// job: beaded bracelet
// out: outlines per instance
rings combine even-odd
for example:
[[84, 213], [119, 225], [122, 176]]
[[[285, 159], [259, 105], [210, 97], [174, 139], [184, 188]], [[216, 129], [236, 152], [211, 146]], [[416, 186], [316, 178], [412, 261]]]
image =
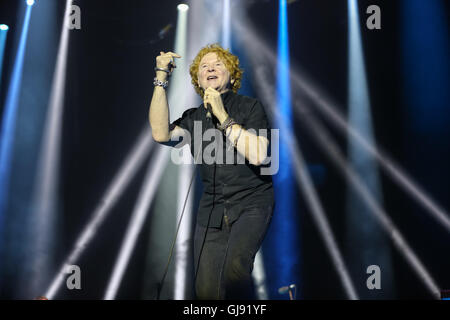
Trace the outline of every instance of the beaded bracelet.
[[228, 127], [234, 124], [237, 124], [233, 118], [229, 117], [221, 124], [216, 126], [218, 129], [225, 132]]
[[159, 86], [165, 89], [168, 87], [168, 83], [170, 82], [166, 81], [162, 81], [158, 79], [155, 77], [153, 82], [154, 86]]

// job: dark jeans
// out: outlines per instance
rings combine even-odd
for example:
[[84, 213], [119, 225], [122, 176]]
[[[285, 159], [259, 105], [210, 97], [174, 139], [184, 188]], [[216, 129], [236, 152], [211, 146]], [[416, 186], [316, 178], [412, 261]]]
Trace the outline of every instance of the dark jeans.
[[271, 220], [273, 212], [273, 207], [255, 207], [246, 209], [237, 220], [229, 226], [225, 218], [220, 228], [208, 228], [205, 239], [206, 227], [197, 225], [195, 233], [194, 246], [195, 268], [197, 272], [195, 287], [198, 299], [255, 299], [251, 274], [255, 256], [260, 247]]

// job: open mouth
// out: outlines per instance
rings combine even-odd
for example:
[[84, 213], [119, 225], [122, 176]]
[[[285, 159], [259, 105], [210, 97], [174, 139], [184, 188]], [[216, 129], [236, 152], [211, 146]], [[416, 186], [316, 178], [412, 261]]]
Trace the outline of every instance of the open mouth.
[[208, 76], [207, 78], [208, 82], [210, 80], [214, 80], [218, 78], [217, 76]]

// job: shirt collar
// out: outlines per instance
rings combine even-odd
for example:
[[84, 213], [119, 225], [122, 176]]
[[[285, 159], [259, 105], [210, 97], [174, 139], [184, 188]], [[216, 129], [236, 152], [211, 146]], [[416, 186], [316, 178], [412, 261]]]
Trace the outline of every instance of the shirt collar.
[[228, 104], [228, 103], [234, 95], [234, 92], [232, 90], [228, 90], [227, 92], [221, 94], [222, 100], [224, 105]]

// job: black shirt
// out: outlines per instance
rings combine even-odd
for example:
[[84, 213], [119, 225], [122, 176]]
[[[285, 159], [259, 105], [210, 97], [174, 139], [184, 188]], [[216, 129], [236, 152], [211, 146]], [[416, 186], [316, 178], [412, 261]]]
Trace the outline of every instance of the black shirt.
[[[227, 139], [220, 131], [215, 130], [215, 134], [210, 141], [202, 141], [202, 137], [207, 129], [215, 129], [218, 121], [214, 116], [207, 118], [207, 111], [202, 103], [199, 107], [186, 110], [181, 117], [171, 124], [170, 131], [177, 125], [189, 132], [191, 136], [190, 147], [195, 163], [199, 163], [201, 176], [203, 182], [204, 192], [200, 201], [196, 222], [203, 226], [216, 227], [221, 227], [222, 219], [225, 213], [230, 223], [234, 222], [247, 207], [274, 206], [274, 195], [271, 175], [261, 175], [261, 167], [251, 165], [243, 156], [239, 154], [233, 146], [227, 145]], [[229, 91], [221, 95], [224, 106], [229, 116], [246, 130], [253, 129], [257, 135], [265, 135], [260, 129], [267, 129], [266, 137], [270, 140], [270, 126], [263, 107], [258, 100]], [[226, 158], [227, 148], [229, 155], [234, 153], [234, 160], [231, 164]], [[214, 156], [215, 162], [206, 161], [205, 154], [210, 154]], [[218, 150], [222, 149], [222, 157], [211, 148], [214, 143]], [[202, 153], [200, 153], [200, 140], [202, 144]], [[194, 130], [194, 121], [197, 121], [196, 128]], [[222, 146], [218, 144], [221, 139]], [[237, 157], [241, 158], [237, 161]]]

